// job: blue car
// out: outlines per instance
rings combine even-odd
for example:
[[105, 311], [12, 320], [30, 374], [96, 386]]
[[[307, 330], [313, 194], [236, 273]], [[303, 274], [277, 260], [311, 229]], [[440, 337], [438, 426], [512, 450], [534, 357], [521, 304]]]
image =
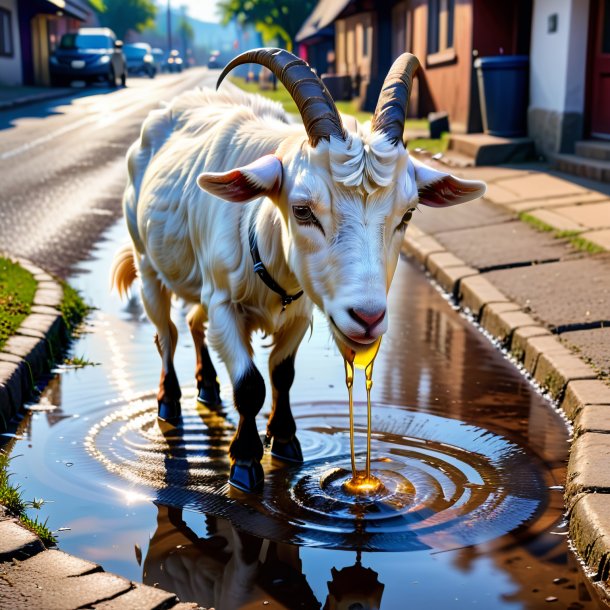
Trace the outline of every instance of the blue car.
[[114, 88], [119, 82], [125, 87], [127, 71], [126, 61], [122, 51], [122, 42], [116, 39], [114, 32], [107, 28], [81, 28], [77, 32], [64, 34], [61, 39], [59, 46], [50, 58], [50, 72], [52, 84], [56, 86], [64, 85], [74, 80], [90, 82], [104, 81]]

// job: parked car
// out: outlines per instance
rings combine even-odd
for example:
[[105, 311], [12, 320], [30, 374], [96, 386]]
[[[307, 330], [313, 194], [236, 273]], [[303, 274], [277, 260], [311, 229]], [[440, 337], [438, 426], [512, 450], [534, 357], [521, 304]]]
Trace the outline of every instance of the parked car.
[[158, 72], [160, 72], [163, 70], [163, 66], [165, 53], [162, 48], [153, 48], [151, 52], [153, 57], [154, 64]]
[[179, 51], [174, 49], [169, 52], [166, 57], [163, 65], [165, 70], [169, 72], [182, 72], [184, 65], [183, 59], [180, 55]]
[[64, 34], [57, 49], [50, 57], [50, 73], [53, 85], [59, 86], [73, 80], [83, 80], [87, 82], [106, 81], [111, 87], [115, 87], [119, 81], [125, 87], [127, 71], [126, 62], [122, 50], [122, 41], [116, 39], [114, 32], [108, 28], [81, 28], [76, 32]]
[[136, 43], [123, 45], [123, 52], [125, 56], [128, 74], [142, 74], [154, 78], [157, 71], [154, 61], [154, 57], [150, 45], [146, 43]]

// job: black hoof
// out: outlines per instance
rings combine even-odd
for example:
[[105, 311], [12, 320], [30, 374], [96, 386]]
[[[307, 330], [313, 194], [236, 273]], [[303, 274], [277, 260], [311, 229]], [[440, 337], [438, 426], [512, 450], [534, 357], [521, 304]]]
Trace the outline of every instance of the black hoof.
[[159, 419], [169, 423], [176, 423], [180, 420], [181, 416], [181, 409], [179, 400], [164, 400], [158, 402], [158, 417]]
[[198, 391], [197, 401], [207, 406], [212, 407], [221, 406], [221, 401], [219, 387], [217, 383], [207, 387], [204, 386], [200, 387]]
[[236, 462], [231, 466], [229, 481], [230, 485], [246, 493], [250, 493], [262, 488], [264, 481], [264, 472], [260, 463], [254, 460], [248, 464], [240, 464]]
[[299, 463], [303, 463], [303, 456], [300, 444], [296, 436], [294, 436], [291, 440], [287, 442], [280, 441], [274, 437], [271, 449], [271, 455], [276, 458], [286, 462]]

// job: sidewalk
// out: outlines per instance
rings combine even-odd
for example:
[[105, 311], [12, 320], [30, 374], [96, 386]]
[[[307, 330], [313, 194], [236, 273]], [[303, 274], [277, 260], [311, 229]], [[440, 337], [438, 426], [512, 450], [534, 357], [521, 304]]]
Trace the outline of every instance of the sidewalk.
[[414, 217], [405, 239], [404, 250], [421, 262], [436, 281], [524, 366], [533, 379], [555, 399], [573, 425], [574, 433], [565, 492], [572, 542], [598, 581], [609, 581], [610, 561], [610, 400], [610, 189], [605, 185], [549, 171], [543, 166], [534, 164], [520, 167], [475, 167], [456, 170], [437, 165], [441, 169], [465, 178], [486, 180], [488, 187], [485, 199], [439, 211], [427, 207]]
[[70, 87], [55, 88], [47, 87], [11, 86], [3, 86], [0, 86], [0, 111], [14, 108], [38, 102], [64, 97], [72, 94], [77, 90]]

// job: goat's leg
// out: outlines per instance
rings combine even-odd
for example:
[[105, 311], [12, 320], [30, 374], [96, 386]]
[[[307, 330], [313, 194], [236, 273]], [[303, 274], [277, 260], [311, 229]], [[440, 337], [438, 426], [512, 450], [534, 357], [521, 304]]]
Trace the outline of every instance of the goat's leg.
[[309, 318], [296, 318], [293, 323], [283, 328], [273, 336], [275, 345], [270, 356], [269, 363], [270, 375], [272, 382], [272, 408], [267, 428], [267, 439], [273, 439], [271, 450], [273, 456], [285, 461], [299, 463], [303, 461], [302, 451], [296, 435], [296, 425], [291, 410], [289, 392], [294, 380], [294, 363], [296, 352], [309, 324]]
[[158, 394], [158, 418], [170, 422], [174, 422], [178, 420], [181, 414], [180, 402], [181, 392], [173, 364], [173, 358], [177, 343], [177, 330], [170, 317], [171, 305], [171, 292], [165, 288], [159, 280], [155, 271], [143, 257], [140, 266], [140, 272], [142, 284], [141, 294], [144, 307], [149, 318], [156, 328], [157, 332], [155, 342], [162, 360], [162, 368]]
[[205, 310], [202, 305], [196, 305], [188, 314], [187, 319], [194, 342], [196, 353], [196, 368], [195, 375], [197, 383], [198, 394], [197, 401], [211, 407], [219, 406], [221, 404], [220, 393], [220, 388], [217, 377], [217, 373], [211, 360], [205, 340], [204, 324], [207, 320], [207, 315]]
[[252, 351], [249, 332], [243, 318], [232, 304], [226, 299], [214, 299], [208, 310], [209, 317], [208, 336], [210, 344], [219, 354], [226, 365], [232, 382], [235, 406], [240, 416], [238, 428], [230, 446], [231, 468], [229, 483], [242, 491], [251, 492], [262, 486], [265, 478], [260, 462], [263, 455], [263, 446], [258, 433], [255, 418], [262, 407], [265, 397], [265, 385], [262, 377], [252, 360]]

